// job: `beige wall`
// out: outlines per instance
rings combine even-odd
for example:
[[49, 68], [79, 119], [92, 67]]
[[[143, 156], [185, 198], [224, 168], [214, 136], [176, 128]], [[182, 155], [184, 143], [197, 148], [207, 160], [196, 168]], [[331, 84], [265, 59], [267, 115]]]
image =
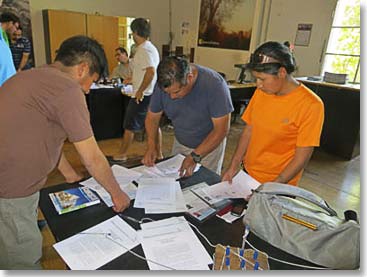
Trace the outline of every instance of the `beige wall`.
[[[172, 46], [183, 45], [186, 53], [190, 47], [195, 47], [195, 62], [225, 73], [228, 79], [236, 79], [240, 70], [234, 68], [234, 64], [247, 62], [250, 54], [260, 43], [268, 40], [289, 41], [293, 42], [294, 40], [298, 23], [313, 23], [310, 47], [296, 47], [296, 57], [300, 70], [296, 73], [299, 76], [320, 74], [320, 58], [324, 41], [327, 40], [332, 20], [331, 11], [335, 5], [337, 0], [257, 0], [255, 9], [253, 33], [250, 51], [246, 51], [200, 47], [196, 47], [199, 19], [200, 0], [61, 0], [30, 0], [32, 27], [35, 56], [37, 65], [45, 64], [45, 52], [42, 13], [42, 9], [63, 9], [94, 14], [96, 12], [104, 15], [138, 17], [150, 18], [152, 28], [151, 40], [161, 52], [161, 46], [168, 43], [170, 27], [169, 21], [169, 7], [171, 2], [172, 12], [171, 28], [173, 35]], [[189, 22], [189, 34], [181, 35], [181, 22]]]

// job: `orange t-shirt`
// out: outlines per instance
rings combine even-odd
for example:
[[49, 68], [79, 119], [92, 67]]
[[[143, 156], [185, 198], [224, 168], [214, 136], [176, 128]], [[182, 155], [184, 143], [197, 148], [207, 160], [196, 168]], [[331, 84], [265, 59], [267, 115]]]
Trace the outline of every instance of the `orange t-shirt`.
[[[252, 131], [250, 141], [245, 155], [243, 160], [245, 167], [249, 174], [261, 183], [272, 181], [278, 176], [293, 158], [297, 147], [319, 146], [320, 137], [324, 118], [324, 108], [322, 100], [308, 88], [302, 84], [291, 92], [285, 95], [279, 96], [268, 94], [257, 88], [247, 107], [242, 117], [247, 124], [252, 126]], [[301, 171], [288, 183], [296, 186], [301, 176], [303, 171]]]

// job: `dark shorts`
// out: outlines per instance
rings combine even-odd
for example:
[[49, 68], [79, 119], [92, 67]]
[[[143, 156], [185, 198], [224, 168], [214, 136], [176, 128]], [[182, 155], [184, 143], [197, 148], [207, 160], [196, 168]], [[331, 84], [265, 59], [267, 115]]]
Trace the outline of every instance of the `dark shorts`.
[[143, 129], [145, 125], [144, 126], [145, 119], [147, 112], [151, 96], [144, 96], [143, 101], [138, 104], [135, 102], [135, 98], [131, 98], [128, 103], [124, 118], [123, 127], [125, 129], [132, 131], [138, 131]]

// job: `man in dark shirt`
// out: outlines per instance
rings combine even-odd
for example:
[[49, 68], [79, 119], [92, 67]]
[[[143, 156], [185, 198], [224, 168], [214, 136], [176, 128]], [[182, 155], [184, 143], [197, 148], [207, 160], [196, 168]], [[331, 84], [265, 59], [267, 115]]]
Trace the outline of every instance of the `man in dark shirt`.
[[224, 157], [226, 138], [230, 125], [230, 117], [233, 107], [228, 86], [223, 78], [212, 69], [195, 64], [190, 64], [186, 59], [175, 57], [165, 57], [160, 63], [157, 70], [158, 78], [151, 100], [145, 124], [148, 137], [148, 148], [143, 159], [143, 163], [148, 166], [153, 166], [156, 159], [156, 137], [160, 119], [163, 113], [172, 121], [175, 133], [175, 137], [172, 151], [173, 155], [180, 153], [186, 156], [180, 168], [180, 175], [186, 177], [192, 175], [197, 163], [201, 163], [210, 170], [220, 174]]
[[18, 28], [19, 24], [19, 18], [14, 14], [9, 12], [5, 12], [0, 15], [0, 86], [9, 78], [16, 73], [16, 71], [13, 63], [12, 56], [9, 46], [9, 42], [8, 40], [7, 33], [12, 33]]
[[29, 59], [31, 52], [31, 44], [30, 40], [25, 37], [22, 36], [22, 29], [20, 25], [17, 30], [11, 34], [11, 38], [10, 49], [12, 53], [13, 60], [15, 68], [16, 68], [17, 72], [31, 68], [31, 63], [30, 65]]

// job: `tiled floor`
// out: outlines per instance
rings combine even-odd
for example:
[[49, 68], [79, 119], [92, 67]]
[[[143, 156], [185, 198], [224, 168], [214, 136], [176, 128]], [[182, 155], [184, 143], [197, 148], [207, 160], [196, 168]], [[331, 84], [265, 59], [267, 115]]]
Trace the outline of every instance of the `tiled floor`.
[[[326, 200], [329, 205], [337, 211], [339, 216], [343, 217], [344, 210], [350, 209], [356, 210], [359, 215], [360, 209], [360, 157], [358, 156], [350, 161], [346, 161], [317, 149], [308, 165], [300, 182], [300, 186], [317, 194]], [[43, 251], [43, 266], [47, 269], [64, 269], [65, 265], [52, 248], [54, 240], [47, 226], [43, 231], [44, 242]], [[224, 169], [228, 166], [232, 155], [235, 150], [243, 125], [238, 118], [237, 122], [233, 123], [228, 137], [224, 165]], [[116, 154], [120, 146], [120, 139], [103, 140], [98, 143], [105, 155], [112, 155]], [[64, 148], [67, 157], [75, 168], [80, 172], [86, 172], [79, 159], [73, 146], [67, 143]], [[163, 150], [165, 156], [169, 155], [173, 139], [173, 130], [166, 127], [163, 131]], [[134, 141], [129, 153], [131, 156], [136, 158], [144, 154], [145, 148], [145, 142]], [[47, 184], [49, 186], [64, 182], [63, 178], [56, 170], [50, 174]]]

